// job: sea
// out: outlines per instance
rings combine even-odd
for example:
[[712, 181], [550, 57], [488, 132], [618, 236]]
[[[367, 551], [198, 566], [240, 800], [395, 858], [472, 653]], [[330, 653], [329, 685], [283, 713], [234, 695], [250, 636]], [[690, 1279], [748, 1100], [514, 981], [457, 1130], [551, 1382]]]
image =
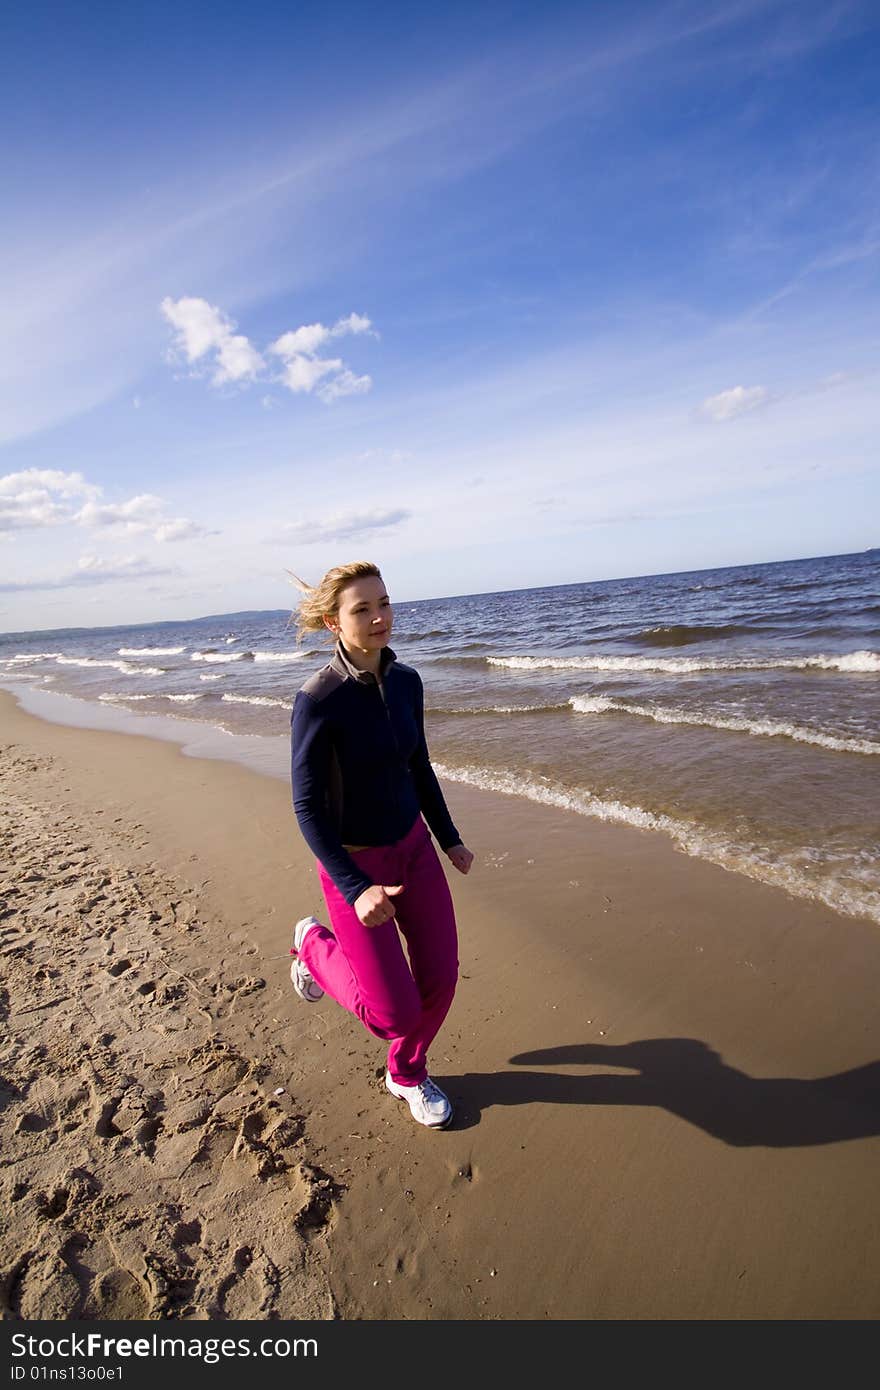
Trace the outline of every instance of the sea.
[[[683, 852], [880, 925], [880, 549], [855, 554], [416, 601], [397, 600], [392, 646], [399, 659], [418, 668], [425, 684], [427, 739], [438, 776], [562, 810], [586, 822], [595, 819], [658, 831]], [[266, 748], [263, 770], [287, 776], [290, 705], [300, 684], [329, 659], [330, 647], [313, 635], [299, 645], [288, 610], [217, 615], [186, 621], [0, 635], [0, 685], [19, 693], [53, 692], [53, 718], [80, 724], [82, 706], [134, 712], [124, 727], [149, 733], [159, 715], [172, 715], [185, 736], [209, 725], [232, 760], [238, 744]]]

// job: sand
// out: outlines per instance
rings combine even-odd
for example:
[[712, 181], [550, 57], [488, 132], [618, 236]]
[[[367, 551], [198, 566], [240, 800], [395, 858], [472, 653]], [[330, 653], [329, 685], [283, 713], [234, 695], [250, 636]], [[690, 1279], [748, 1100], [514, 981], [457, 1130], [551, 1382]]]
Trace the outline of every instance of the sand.
[[450, 783], [445, 788], [454, 817], [478, 861], [466, 879], [447, 866], [460, 920], [462, 979], [452, 1013], [432, 1052], [432, 1072], [457, 1103], [456, 1123], [445, 1133], [423, 1131], [382, 1087], [383, 1047], [330, 1000], [306, 1007], [288, 985], [290, 924], [323, 908], [314, 867], [297, 831], [286, 783], [236, 765], [184, 756], [175, 745], [132, 735], [67, 728], [28, 715], [0, 691], [2, 1043], [0, 1302], [4, 1319], [875, 1319], [880, 1311], [880, 1061], [880, 933], [872, 926], [681, 855], [658, 835], [603, 824]]

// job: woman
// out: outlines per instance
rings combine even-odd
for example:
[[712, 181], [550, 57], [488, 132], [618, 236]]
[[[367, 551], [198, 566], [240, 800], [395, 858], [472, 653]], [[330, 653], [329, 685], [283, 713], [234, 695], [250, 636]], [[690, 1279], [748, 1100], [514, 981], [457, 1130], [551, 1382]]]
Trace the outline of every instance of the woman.
[[292, 720], [292, 778], [294, 807], [302, 833], [316, 856], [332, 932], [309, 916], [295, 924], [291, 977], [299, 998], [312, 1003], [327, 993], [359, 1018], [371, 1033], [389, 1042], [386, 1088], [407, 1103], [417, 1123], [443, 1129], [452, 1120], [452, 1103], [427, 1074], [427, 1052], [452, 1003], [458, 972], [456, 927], [450, 891], [425, 821], [455, 868], [466, 875], [473, 859], [454, 827], [430, 761], [424, 734], [422, 681], [415, 670], [398, 662], [389, 644], [394, 616], [378, 567], [365, 561], [332, 568], [314, 589], [297, 580], [305, 594], [298, 611], [299, 635], [328, 629], [338, 638], [332, 660], [306, 682], [295, 698]]

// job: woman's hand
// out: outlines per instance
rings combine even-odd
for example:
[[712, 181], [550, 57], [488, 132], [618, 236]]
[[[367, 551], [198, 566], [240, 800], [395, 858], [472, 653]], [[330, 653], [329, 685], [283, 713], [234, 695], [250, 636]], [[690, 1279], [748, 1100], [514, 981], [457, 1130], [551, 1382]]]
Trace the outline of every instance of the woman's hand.
[[464, 845], [460, 843], [449, 848], [446, 852], [447, 856], [451, 861], [457, 870], [463, 874], [467, 874], [473, 862], [474, 856]]
[[394, 918], [397, 912], [391, 898], [404, 891], [403, 885], [389, 886], [372, 885], [358, 896], [353, 905], [360, 922], [367, 927], [376, 927]]

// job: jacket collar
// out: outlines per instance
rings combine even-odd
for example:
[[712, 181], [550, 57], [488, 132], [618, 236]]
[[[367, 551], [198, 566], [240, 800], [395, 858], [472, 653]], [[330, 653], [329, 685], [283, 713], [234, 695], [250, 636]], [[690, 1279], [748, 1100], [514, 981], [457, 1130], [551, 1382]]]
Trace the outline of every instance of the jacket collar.
[[[373, 684], [376, 679], [373, 673], [361, 670], [353, 664], [340, 639], [338, 639], [332, 659], [329, 664], [337, 672], [362, 684]], [[388, 668], [396, 661], [396, 655], [390, 647], [385, 647], [380, 654], [380, 677], [384, 678]]]

